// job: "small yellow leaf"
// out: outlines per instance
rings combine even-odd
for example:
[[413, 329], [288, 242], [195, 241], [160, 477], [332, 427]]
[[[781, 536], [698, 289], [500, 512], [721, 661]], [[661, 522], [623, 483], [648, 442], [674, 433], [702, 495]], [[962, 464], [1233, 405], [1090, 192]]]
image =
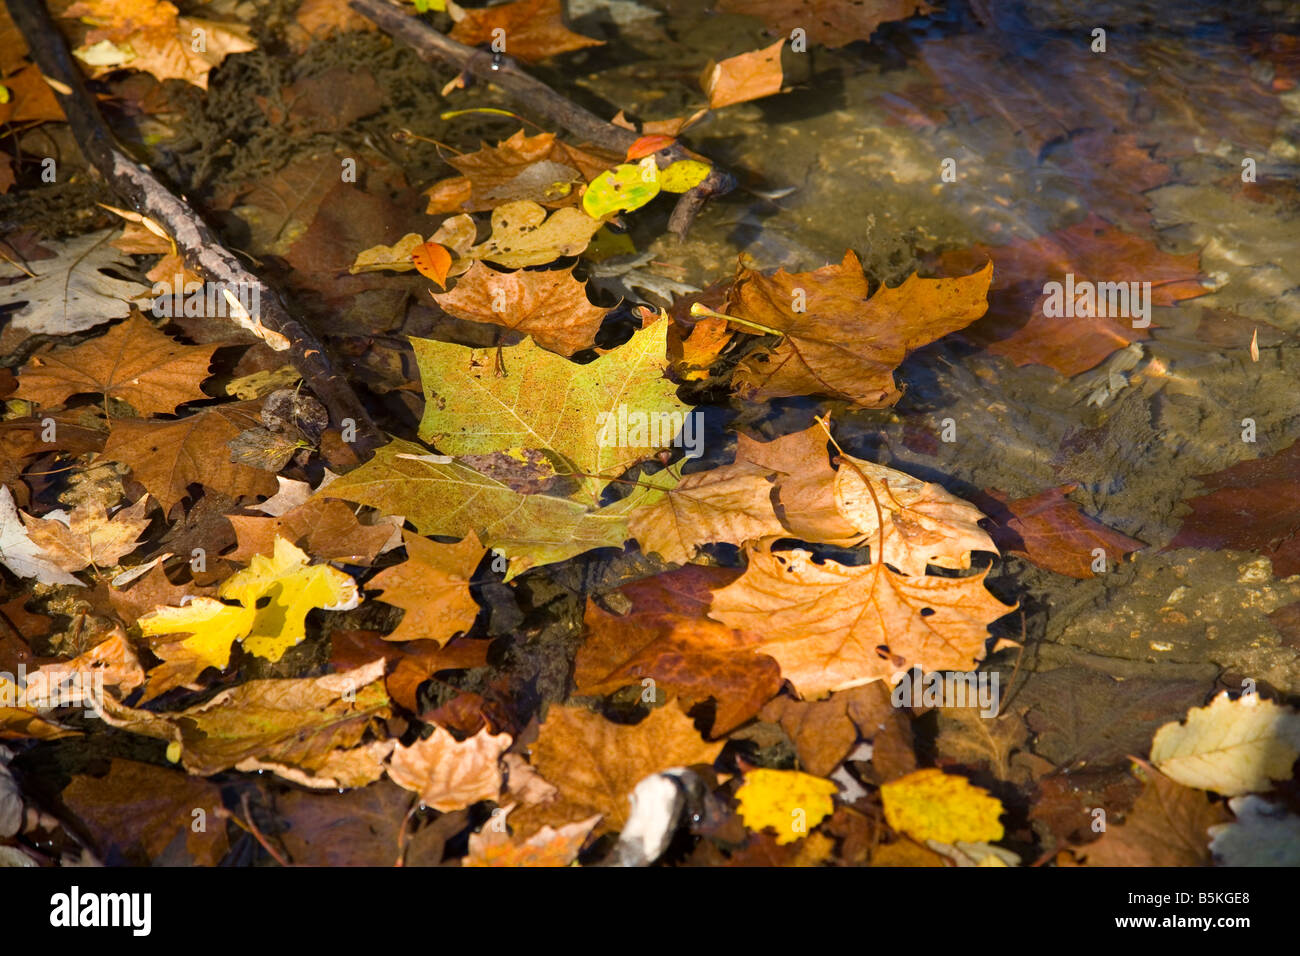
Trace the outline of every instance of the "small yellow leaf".
[[711, 168], [709, 164], [693, 160], [681, 160], [670, 165], [659, 173], [659, 186], [663, 191], [675, 193], [684, 193], [695, 187], [709, 175]]
[[914, 772], [880, 787], [887, 822], [894, 830], [908, 835], [921, 842], [931, 839], [950, 844], [961, 841], [974, 843], [999, 840], [1005, 833], [998, 817], [1004, 812], [1000, 801], [961, 776], [945, 774], [942, 770], [931, 768]]
[[349, 269], [350, 274], [385, 270], [392, 271], [408, 271], [416, 266], [412, 259], [413, 253], [425, 243], [423, 237], [417, 233], [409, 233], [390, 246], [378, 245], [360, 252]]
[[747, 827], [756, 831], [768, 826], [776, 830], [778, 844], [787, 844], [806, 837], [808, 830], [834, 811], [832, 797], [838, 789], [834, 782], [800, 772], [765, 769], [756, 769], [746, 773], [744, 783], [736, 793], [741, 817]]
[[659, 174], [653, 158], [649, 156], [637, 164], [621, 164], [600, 174], [588, 186], [583, 196], [583, 209], [594, 219], [602, 219], [621, 211], [631, 211], [645, 205], [657, 196], [661, 188]]

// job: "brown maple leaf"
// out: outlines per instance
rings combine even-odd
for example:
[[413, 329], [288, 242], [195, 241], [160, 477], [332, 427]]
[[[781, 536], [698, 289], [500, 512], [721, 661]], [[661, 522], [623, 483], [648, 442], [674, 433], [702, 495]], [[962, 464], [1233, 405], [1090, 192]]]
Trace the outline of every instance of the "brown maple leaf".
[[136, 312], [104, 335], [81, 344], [33, 358], [20, 372], [19, 397], [43, 406], [57, 406], [75, 394], [96, 393], [124, 401], [143, 414], [174, 411], [182, 403], [208, 398], [198, 386], [208, 375], [209, 363], [217, 345], [197, 346], [182, 345], [156, 330]]
[[115, 420], [103, 453], [105, 457], [122, 462], [131, 468], [134, 476], [161, 504], [166, 511], [188, 494], [190, 483], [197, 483], [233, 496], [249, 495], [270, 496], [278, 491], [275, 476], [262, 470], [231, 462], [228, 442], [246, 430], [260, 426], [259, 402], [243, 402], [213, 407], [176, 421]]
[[465, 11], [465, 17], [457, 22], [450, 34], [451, 38], [472, 47], [498, 40], [497, 30], [504, 30], [505, 54], [526, 63], [532, 63], [562, 53], [597, 45], [603, 45], [603, 41], [595, 40], [570, 31], [564, 25], [560, 0], [519, 0], [483, 9]]
[[668, 692], [692, 700], [715, 699], [717, 706], [709, 736], [720, 737], [750, 718], [781, 688], [781, 676], [775, 660], [752, 649], [761, 639], [706, 618], [712, 589], [723, 587], [737, 576], [735, 570], [689, 566], [624, 586], [616, 592], [631, 603], [626, 613], [615, 615], [589, 601], [584, 621], [588, 632], [575, 660], [575, 692], [582, 694], [603, 695], [650, 679]]
[[992, 500], [988, 509], [990, 520], [997, 524], [993, 537], [1004, 552], [1021, 556], [1038, 566], [1075, 578], [1084, 579], [1093, 577], [1094, 549], [1101, 548], [1110, 562], [1120, 562], [1127, 554], [1145, 547], [1143, 543], [1113, 530], [1083, 514], [1078, 505], [1064, 497], [1077, 488], [1077, 484], [1068, 484], [1033, 496], [1012, 501], [995, 490], [988, 489], [984, 493]]
[[836, 49], [856, 41], [870, 39], [880, 24], [930, 12], [932, 8], [922, 0], [722, 0], [718, 7], [722, 11], [760, 17], [770, 33], [790, 35], [795, 28], [804, 30], [809, 41]]
[[823, 693], [893, 676], [917, 666], [925, 671], [968, 670], [983, 657], [988, 625], [1015, 608], [1001, 603], [982, 585], [987, 571], [961, 578], [899, 575], [880, 562], [852, 568], [829, 560], [819, 564], [803, 549], [779, 552], [751, 547], [748, 551], [749, 566], [739, 580], [715, 593], [709, 617], [762, 636], [758, 649], [776, 659], [783, 675], [805, 697], [820, 697]]
[[470, 579], [486, 550], [472, 530], [466, 538], [454, 545], [435, 542], [405, 530], [403, 535], [408, 557], [404, 563], [383, 571], [368, 582], [367, 587], [383, 589], [378, 600], [404, 609], [405, 613], [397, 628], [384, 638], [389, 641], [428, 640], [440, 643], [472, 627], [479, 610], [470, 590]]
[[908, 353], [968, 325], [986, 312], [991, 263], [971, 275], [949, 279], [922, 279], [914, 274], [897, 287], [880, 286], [872, 296], [857, 256], [849, 250], [841, 263], [806, 273], [789, 273], [782, 269], [769, 277], [748, 269], [742, 271], [730, 295], [728, 313], [777, 331], [784, 337], [771, 351], [748, 358], [737, 369], [735, 381], [744, 397], [754, 399], [815, 395], [843, 398], [863, 407], [886, 407], [902, 397], [892, 375]]
[[[1199, 283], [1199, 254], [1174, 255], [1165, 253], [1150, 241], [1121, 231], [1093, 214], [1084, 221], [1051, 234], [995, 248], [979, 246], [946, 254], [940, 259], [945, 269], [961, 269], [986, 260], [997, 264], [989, 318], [968, 332], [972, 339], [988, 343], [988, 351], [1008, 357], [1018, 365], [1035, 363], [1049, 366], [1069, 377], [1095, 367], [1116, 350], [1149, 337], [1148, 328], [1133, 323], [1151, 320], [1131, 316], [1045, 316], [1046, 282], [1071, 283], [1082, 291], [1081, 283], [1124, 283], [1124, 289], [1131, 292], [1130, 282], [1151, 283], [1148, 306], [1166, 306], [1210, 291]], [[1128, 310], [1135, 312], [1131, 297]]]
[[575, 859], [600, 819], [598, 815], [556, 829], [548, 826], [543, 827], [527, 839], [513, 838], [507, 830], [508, 808], [502, 815], [496, 815], [476, 833], [469, 835], [468, 852], [460, 864], [467, 867], [503, 866], [524, 867], [566, 867]]
[[458, 280], [451, 292], [431, 294], [441, 307], [451, 315], [469, 321], [496, 325], [530, 336], [542, 347], [565, 356], [592, 347], [607, 310], [591, 304], [586, 295], [586, 284], [573, 278], [572, 269], [547, 271], [521, 270], [503, 273], [477, 262]]
[[147, 494], [133, 505], [119, 510], [110, 518], [103, 503], [89, 498], [83, 500], [67, 517], [67, 524], [56, 518], [39, 518], [23, 515], [29, 536], [55, 564], [67, 571], [77, 571], [92, 565], [98, 568], [110, 568], [139, 546], [139, 537], [151, 522], [145, 515], [150, 503]]
[[1088, 844], [1079, 851], [1091, 866], [1204, 866], [1212, 863], [1207, 828], [1231, 819], [1225, 805], [1211, 802], [1206, 792], [1178, 784], [1152, 768], [1142, 767], [1137, 772], [1146, 785], [1136, 803], [1120, 823], [1109, 823], [1101, 839]]
[[628, 819], [630, 793], [644, 777], [674, 767], [714, 763], [724, 744], [705, 742], [685, 715], [675, 705], [658, 708], [636, 725], [619, 725], [585, 709], [551, 705], [531, 752], [531, 764], [560, 791], [556, 800], [521, 809], [515, 819], [521, 833], [531, 834], [541, 826], [575, 822], [597, 812], [603, 815], [597, 833], [621, 829]]
[[1238, 463], [1213, 474], [1197, 476], [1208, 492], [1190, 499], [1192, 513], [1185, 517], [1177, 535], [1165, 550], [1184, 547], [1209, 548], [1228, 548], [1259, 552], [1271, 560], [1275, 577], [1284, 578], [1300, 572], [1300, 495], [1296, 492], [1300, 477], [1300, 441], [1272, 456]]

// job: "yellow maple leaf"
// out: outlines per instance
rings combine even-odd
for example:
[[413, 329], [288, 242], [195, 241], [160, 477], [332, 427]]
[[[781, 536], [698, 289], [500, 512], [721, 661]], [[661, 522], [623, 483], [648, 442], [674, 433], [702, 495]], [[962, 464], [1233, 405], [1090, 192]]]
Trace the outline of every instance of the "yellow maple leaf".
[[198, 598], [183, 607], [161, 607], [138, 620], [145, 636], [187, 633], [193, 635], [181, 643], [186, 650], [212, 666], [223, 668], [228, 664], [231, 645], [240, 640], [249, 652], [273, 662], [305, 637], [305, 617], [311, 609], [343, 610], [358, 606], [360, 597], [353, 578], [327, 565], [310, 565], [308, 555], [284, 538], [276, 536], [273, 556], [254, 555], [248, 567], [231, 576], [220, 588], [220, 598], [238, 602], [237, 606], [210, 598]]
[[806, 836], [809, 828], [816, 825], [833, 811], [832, 797], [838, 790], [834, 782], [800, 772], [765, 769], [756, 769], [746, 773], [744, 783], [736, 792], [741, 817], [747, 827], [756, 831], [769, 826], [777, 832], [777, 844], [789, 844]]
[[887, 823], [896, 831], [907, 834], [922, 843], [932, 839], [949, 845], [962, 841], [972, 843], [994, 841], [1002, 838], [1004, 831], [998, 817], [1004, 812], [999, 800], [961, 776], [946, 774], [941, 770], [930, 768], [914, 772], [882, 786], [881, 793]]

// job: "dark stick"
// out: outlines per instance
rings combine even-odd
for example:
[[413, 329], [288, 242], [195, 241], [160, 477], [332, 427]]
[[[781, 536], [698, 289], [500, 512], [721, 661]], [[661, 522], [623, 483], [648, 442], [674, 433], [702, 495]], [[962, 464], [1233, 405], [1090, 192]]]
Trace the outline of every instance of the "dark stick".
[[[640, 137], [637, 132], [607, 122], [523, 71], [514, 60], [503, 55], [494, 56], [456, 41], [386, 0], [350, 0], [351, 7], [374, 22], [387, 33], [409, 46], [426, 62], [437, 61], [477, 78], [495, 84], [526, 109], [598, 147], [622, 154]], [[670, 228], [680, 238], [684, 237], [695, 217], [707, 199], [730, 191], [736, 185], [733, 176], [715, 165], [706, 179], [680, 198], [670, 219]], [[662, 165], [689, 157], [684, 148], [676, 143], [658, 154]]]
[[259, 304], [259, 315], [252, 317], [273, 334], [262, 338], [273, 348], [288, 352], [293, 365], [328, 409], [333, 425], [342, 427], [345, 418], [355, 422], [357, 450], [366, 451], [378, 446], [383, 440], [351, 386], [335, 368], [317, 337], [291, 316], [275, 291], [243, 267], [238, 259], [222, 245], [206, 222], [183, 200], [170, 190], [148, 167], [133, 160], [115, 138], [85, 86], [79, 69], [42, 0], [6, 0], [10, 14], [25, 38], [31, 54], [44, 75], [71, 90], [67, 94], [54, 90], [82, 153], [132, 209], [163, 227], [174, 239], [185, 260], [211, 280], [249, 291], [250, 300]]

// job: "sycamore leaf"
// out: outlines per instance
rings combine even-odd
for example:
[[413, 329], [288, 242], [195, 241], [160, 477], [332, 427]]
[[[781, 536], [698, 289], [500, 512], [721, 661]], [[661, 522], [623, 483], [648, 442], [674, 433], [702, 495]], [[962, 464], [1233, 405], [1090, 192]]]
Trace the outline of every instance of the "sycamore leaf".
[[32, 540], [21, 519], [9, 487], [0, 485], [0, 562], [20, 578], [34, 578], [44, 585], [85, 585], [61, 567]]
[[45, 406], [59, 405], [75, 394], [96, 393], [127, 402], [140, 413], [173, 412], [179, 404], [207, 398], [198, 385], [207, 377], [210, 360], [217, 345], [195, 346], [182, 345], [156, 330], [137, 312], [99, 338], [33, 358], [21, 371], [18, 397]]
[[472, 627], [479, 610], [470, 590], [470, 578], [486, 551], [472, 531], [463, 541], [453, 545], [439, 543], [405, 531], [403, 537], [408, 557], [404, 563], [383, 571], [366, 583], [369, 589], [383, 589], [378, 600], [404, 609], [405, 613], [397, 628], [385, 637], [389, 642], [428, 639], [440, 643]]
[[52, 560], [66, 571], [77, 571], [91, 565], [101, 568], [113, 567], [124, 556], [137, 548], [139, 536], [151, 522], [145, 515], [149, 503], [147, 494], [132, 506], [121, 509], [110, 518], [102, 502], [86, 498], [68, 515], [52, 511], [44, 520], [23, 515], [31, 539], [49, 555]]
[[1289, 708], [1251, 694], [1232, 700], [1225, 690], [1206, 706], [1189, 710], [1185, 723], [1171, 722], [1157, 730], [1152, 742], [1151, 761], [1164, 774], [1184, 785], [1232, 796], [1272, 789], [1274, 781], [1288, 779], [1300, 750], [1300, 714]]
[[1004, 811], [1001, 802], [983, 789], [972, 784], [964, 777], [947, 774], [936, 768], [926, 768], [881, 786], [880, 792], [886, 819], [891, 828], [921, 842], [932, 840], [947, 844], [999, 841], [1005, 833], [999, 818]]
[[707, 619], [711, 587], [720, 587], [735, 579], [737, 572], [729, 569], [690, 566], [625, 585], [614, 593], [630, 604], [621, 615], [608, 612], [589, 600], [584, 620], [587, 632], [574, 664], [575, 692], [585, 695], [608, 694], [650, 678], [663, 691], [692, 700], [715, 699], [717, 710], [708, 734], [716, 739], [753, 717], [781, 688], [781, 674], [774, 659], [755, 650], [762, 638]]
[[635, 508], [654, 501], [662, 491], [653, 487], [638, 487], [633, 493], [600, 509], [590, 509], [577, 502], [542, 494], [523, 495], [502, 482], [454, 461], [430, 461], [426, 447], [396, 439], [378, 450], [371, 460], [321, 489], [319, 495], [334, 497], [405, 515], [421, 534], [462, 538], [473, 531], [483, 544], [511, 558], [506, 581], [534, 566], [560, 561], [596, 547], [621, 547], [628, 537], [628, 514]]
[[492, 735], [486, 727], [460, 743], [445, 729], [436, 726], [432, 735], [417, 741], [409, 747], [397, 745], [390, 756], [386, 772], [395, 783], [418, 794], [422, 804], [442, 812], [460, 810], [482, 800], [493, 800], [499, 795], [502, 785], [500, 758], [513, 741], [509, 734]]
[[[531, 764], [561, 792], [552, 811], [574, 819], [543, 821], [554, 823], [585, 819], [595, 812], [603, 814], [600, 831], [620, 830], [629, 818], [628, 798], [641, 779], [674, 767], [714, 763], [724, 742], [706, 743], [694, 728], [692, 722], [675, 707], [659, 707], [637, 725], [616, 724], [595, 713], [579, 708], [552, 705], [531, 748]], [[519, 813], [537, 819], [546, 811], [528, 807]], [[540, 808], [550, 808], [552, 803], [543, 803]]]
[[570, 31], [564, 26], [560, 0], [519, 0], [486, 8], [462, 10], [465, 16], [457, 22], [450, 35], [454, 39], [469, 46], [476, 46], [496, 40], [501, 35], [494, 31], [504, 31], [507, 54], [525, 63], [532, 63], [562, 53], [602, 44], [604, 41], [595, 40]]
[[491, 218], [492, 233], [488, 240], [471, 248], [468, 253], [471, 257], [491, 261], [509, 268], [520, 268], [548, 263], [560, 257], [578, 255], [586, 248], [595, 232], [601, 228], [602, 222], [573, 207], [560, 208], [548, 217], [544, 208], [535, 202], [522, 200], [503, 204], [494, 209]]
[[600, 818], [597, 814], [585, 819], [556, 829], [546, 825], [524, 841], [510, 835], [504, 827], [497, 824], [507, 822], [495, 816], [491, 822], [469, 836], [468, 853], [460, 865], [468, 867], [510, 866], [515, 867], [566, 867], [575, 860]]
[[833, 812], [833, 797], [839, 789], [834, 782], [800, 772], [760, 768], [746, 772], [743, 783], [736, 793], [741, 818], [749, 829], [758, 831], [768, 826], [775, 830], [777, 844], [792, 843], [807, 836], [809, 830]]
[[[419, 432], [421, 439], [454, 456], [478, 455], [527, 449], [543, 450], [558, 457], [557, 472], [583, 475], [596, 490], [628, 468], [673, 442], [691, 408], [676, 398], [677, 386], [665, 377], [667, 321], [660, 320], [638, 332], [623, 346], [604, 352], [593, 362], [579, 366], [528, 341], [498, 350], [481, 350], [425, 339], [412, 338], [427, 401]], [[507, 375], [496, 374], [498, 355]]]
[[122, 462], [131, 468], [134, 476], [167, 511], [189, 493], [189, 484], [196, 483], [233, 496], [274, 494], [277, 489], [275, 477], [266, 471], [231, 462], [231, 453], [226, 444], [244, 431], [262, 426], [257, 402], [216, 406], [175, 421], [115, 420], [103, 453], [104, 457]]
[[987, 571], [967, 577], [903, 576], [878, 563], [860, 567], [845, 566], [829, 560], [819, 564], [802, 548], [780, 553], [750, 546], [745, 574], [715, 594], [709, 617], [763, 637], [756, 649], [777, 659], [783, 675], [805, 698], [879, 679], [889, 679], [900, 671], [918, 667], [925, 671], [968, 670], [983, 656], [988, 624], [1015, 608], [1003, 604], [982, 586]]
[[358, 606], [360, 599], [355, 582], [346, 574], [326, 565], [309, 565], [307, 555], [285, 539], [276, 536], [273, 556], [254, 555], [248, 567], [225, 580], [218, 593], [222, 599], [237, 602], [238, 607], [210, 598], [196, 598], [184, 607], [162, 608], [140, 618], [139, 625], [144, 635], [190, 634], [181, 645], [205, 665], [223, 668], [227, 665], [232, 642], [240, 640], [249, 652], [274, 662], [305, 637], [305, 617], [311, 609], [345, 610]]
[[922, 279], [913, 274], [897, 287], [880, 286], [872, 296], [858, 258], [850, 250], [841, 263], [806, 273], [779, 271], [769, 277], [745, 269], [731, 291], [728, 313], [783, 333], [783, 337], [770, 354], [762, 353], [745, 360], [737, 369], [736, 381], [745, 397], [763, 399], [817, 394], [849, 400], [863, 407], [886, 407], [901, 397], [892, 374], [908, 353], [977, 320], [987, 309], [987, 293], [992, 273], [991, 263], [971, 275], [948, 279]]
[[375, 721], [391, 715], [383, 680], [385, 661], [379, 659], [351, 671], [316, 678], [253, 680], [221, 692], [205, 702], [180, 712], [156, 713], [125, 706], [109, 694], [95, 708], [109, 725], [169, 742], [168, 758], [181, 763], [190, 774], [208, 776], [226, 770], [269, 770], [292, 781], [316, 788], [360, 787], [380, 777], [392, 741], [362, 744], [362, 738]]
[[591, 347], [607, 311], [591, 304], [587, 297], [585, 284], [573, 278], [572, 270], [498, 272], [476, 262], [459, 280], [451, 292], [432, 295], [438, 304], [451, 315], [469, 321], [499, 325], [510, 330], [529, 335], [542, 347], [565, 356]]
[[710, 61], [700, 78], [701, 86], [709, 98], [709, 106], [713, 109], [760, 98], [780, 92], [783, 80], [781, 53], [785, 37], [768, 47], [725, 59], [719, 62]]

